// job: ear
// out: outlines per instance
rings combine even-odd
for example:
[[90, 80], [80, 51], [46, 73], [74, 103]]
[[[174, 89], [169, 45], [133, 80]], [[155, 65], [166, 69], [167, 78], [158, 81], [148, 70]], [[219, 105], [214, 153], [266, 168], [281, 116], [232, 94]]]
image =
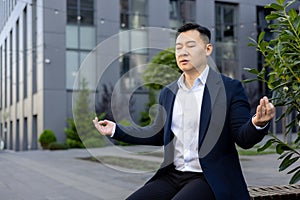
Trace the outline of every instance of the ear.
[[206, 45], [206, 56], [210, 56], [212, 54], [213, 50], [213, 45], [210, 43]]

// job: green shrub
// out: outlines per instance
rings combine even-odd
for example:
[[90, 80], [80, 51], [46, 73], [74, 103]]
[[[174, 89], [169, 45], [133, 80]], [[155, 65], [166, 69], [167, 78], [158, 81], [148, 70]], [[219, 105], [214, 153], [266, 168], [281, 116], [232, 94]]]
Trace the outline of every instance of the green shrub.
[[49, 150], [65, 150], [69, 148], [67, 144], [65, 143], [63, 143], [53, 142], [49, 144], [48, 147]]
[[84, 140], [84, 144], [86, 147], [87, 148], [98, 148], [102, 147], [106, 145], [106, 141], [102, 139], [101, 135], [99, 138], [99, 136], [97, 137], [91, 137]]
[[80, 137], [79, 136], [76, 128], [75, 123], [73, 119], [69, 119], [67, 120], [69, 127], [64, 129], [64, 130], [66, 134], [67, 140], [67, 144], [69, 147], [70, 148], [84, 148], [84, 146], [82, 142]]
[[68, 146], [70, 147], [68, 148], [85, 148], [82, 142], [81, 141], [77, 141], [72, 139], [67, 139], [67, 141], [66, 141]]
[[48, 145], [53, 142], [56, 142], [57, 140], [57, 139], [53, 131], [48, 129], [46, 129], [46, 131], [45, 129], [41, 135], [40, 134], [39, 141], [40, 143], [43, 148], [44, 149], [48, 149]]

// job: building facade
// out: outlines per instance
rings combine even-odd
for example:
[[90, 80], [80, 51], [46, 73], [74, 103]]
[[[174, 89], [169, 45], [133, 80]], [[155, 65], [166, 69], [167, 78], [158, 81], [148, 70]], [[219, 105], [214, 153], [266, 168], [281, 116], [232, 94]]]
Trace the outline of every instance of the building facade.
[[[142, 77], [138, 74], [131, 77], [130, 70], [136, 66], [149, 62], [156, 51], [149, 49], [135, 50], [134, 48], [142, 43], [147, 46], [149, 36], [142, 29], [148, 27], [175, 29], [185, 22], [197, 22], [211, 29], [215, 48], [213, 57], [220, 71], [234, 78], [241, 79], [246, 77], [242, 67], [254, 67], [262, 64], [254, 48], [248, 47], [249, 37], [256, 38], [259, 31], [266, 29], [267, 25], [264, 19], [266, 13], [263, 6], [274, 1], [270, 0], [222, 0], [216, 1], [196, 0], [38, 0], [5, 0], [0, 2], [0, 125], [0, 137], [4, 142], [6, 149], [19, 150], [39, 149], [38, 138], [44, 129], [50, 129], [54, 131], [59, 141], [65, 141], [64, 129], [67, 125], [67, 119], [72, 117], [72, 97], [76, 72], [86, 57], [98, 44], [123, 31], [136, 29], [136, 31], [125, 34], [119, 39], [118, 48], [114, 50], [121, 55], [112, 62], [100, 82], [96, 76], [94, 82], [99, 81], [99, 85], [107, 84], [113, 86], [125, 73], [123, 87], [130, 88], [139, 88], [134, 91], [135, 101], [135, 110], [133, 114], [137, 119], [147, 100], [147, 91], [142, 87], [138, 87], [143, 83], [135, 77]], [[168, 46], [173, 45], [168, 36], [163, 39], [157, 36], [157, 41]], [[100, 85], [98, 95], [102, 95]], [[97, 70], [97, 62], [94, 69]]]

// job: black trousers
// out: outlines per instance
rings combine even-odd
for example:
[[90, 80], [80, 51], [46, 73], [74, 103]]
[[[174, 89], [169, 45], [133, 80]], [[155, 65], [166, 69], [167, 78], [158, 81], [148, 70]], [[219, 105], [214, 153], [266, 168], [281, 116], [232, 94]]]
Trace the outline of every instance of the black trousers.
[[156, 179], [146, 184], [139, 189], [128, 197], [127, 200], [187, 200], [213, 200], [215, 199], [214, 195], [203, 174], [204, 173], [188, 172], [182, 172], [175, 169], [171, 168], [166, 173], [161, 175]]

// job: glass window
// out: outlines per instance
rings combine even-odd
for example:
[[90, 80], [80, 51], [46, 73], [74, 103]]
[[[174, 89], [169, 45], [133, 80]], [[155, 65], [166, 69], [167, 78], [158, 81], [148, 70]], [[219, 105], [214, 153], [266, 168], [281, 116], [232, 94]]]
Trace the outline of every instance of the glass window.
[[170, 27], [173, 28], [177, 29], [178, 27], [184, 23], [189, 22], [194, 22], [196, 17], [196, 4], [195, 0], [170, 0], [169, 3], [169, 7], [170, 23]]
[[[71, 25], [67, 25], [66, 28], [66, 47], [69, 49], [79, 49], [90, 50], [94, 48], [96, 43], [96, 30], [94, 26], [83, 26]], [[78, 30], [80, 30], [80, 38], [78, 38]], [[79, 45], [80, 43], [80, 47]]]
[[129, 12], [128, 0], [120, 0], [120, 25], [121, 29], [128, 29], [129, 27], [129, 15], [128, 10]]
[[[67, 89], [73, 89], [75, 79], [80, 66], [90, 52], [88, 51], [85, 52], [81, 51], [76, 51], [68, 50], [66, 53], [66, 85]], [[89, 60], [85, 61], [90, 63], [86, 63], [84, 64], [89, 64], [92, 66], [96, 66], [95, 61], [95, 56], [91, 57], [90, 55]], [[94, 84], [94, 80], [90, 80], [90, 84]]]
[[8, 99], [7, 90], [8, 90], [7, 87], [8, 89], [7, 77], [8, 79], [7, 75], [8, 76], [7, 58], [8, 60], [7, 55], [7, 39], [5, 39], [4, 44], [4, 106], [6, 109], [7, 105], [7, 97]]
[[[0, 47], [0, 111], [2, 108], [2, 94], [3, 96], [2, 91], [2, 82], [3, 78], [2, 80], [3, 74], [3, 70], [2, 72], [3, 67], [1, 66], [3, 66], [2, 59], [3, 61], [2, 56], [3, 56], [2, 52], [3, 50], [1, 45]], [[2, 129], [2, 128], [0, 129], [1, 131]]]
[[129, 53], [124, 55], [121, 57], [121, 69], [122, 83], [123, 91], [129, 91], [133, 89], [139, 89], [139, 90], [143, 89], [143, 83], [142, 78], [144, 66], [147, 62], [148, 56], [146, 55], [139, 54], [133, 53]]
[[78, 27], [75, 25], [67, 25], [66, 28], [66, 48], [74, 48], [74, 49], [78, 48]]
[[95, 47], [96, 43], [96, 29], [94, 25], [94, 0], [67, 0], [67, 16], [66, 37], [66, 45], [67, 49], [66, 56], [66, 89], [73, 89], [73, 86], [76, 74], [82, 62], [89, 52]]
[[77, 71], [78, 71], [79, 66], [78, 61], [79, 63], [78, 56], [79, 58], [79, 53], [75, 51], [67, 51], [66, 56], [66, 77], [67, 75], [66, 83], [67, 89], [72, 89], [74, 84], [75, 79]]
[[215, 3], [215, 12], [216, 42], [216, 63], [220, 71], [225, 74], [231, 77], [235, 78], [237, 77], [238, 67], [237, 43], [237, 5], [233, 4], [221, 3]]
[[79, 22], [83, 25], [93, 25], [94, 23], [94, 0], [67, 0], [67, 23], [70, 24], [76, 24]]
[[70, 24], [77, 23], [77, 18], [78, 14], [77, 9], [77, 0], [67, 0], [67, 23]]
[[[272, 9], [267, 9], [263, 7], [257, 7], [257, 24], [256, 22], [257, 30], [257, 37], [263, 31], [265, 32], [264, 39], [264, 40], [268, 41], [275, 37], [273, 31], [272, 33], [268, 26], [273, 23], [272, 21], [268, 22], [266, 21], [265, 17], [270, 14], [271, 10]], [[257, 63], [257, 67], [259, 71], [263, 68], [263, 65], [264, 59], [261, 53], [259, 52], [257, 52], [257, 59], [258, 57]], [[259, 82], [259, 88], [260, 94], [266, 94], [269, 92], [268, 89], [267, 84], [262, 82]]]
[[83, 49], [90, 50], [94, 48], [96, 43], [96, 30], [94, 26], [81, 26], [80, 29], [80, 49]]
[[120, 51], [122, 52], [126, 52], [135, 51], [135, 53], [140, 53], [144, 54], [147, 53], [147, 49], [140, 49], [140, 47], [146, 47], [147, 45], [147, 31], [146, 31], [139, 29], [135, 29], [137, 30], [133, 30], [120, 32], [119, 37], [119, 43]]
[[120, 27], [122, 30], [133, 29], [138, 29], [126, 32], [126, 31], [119, 33], [119, 39], [120, 53], [124, 53], [126, 55], [121, 56], [120, 61], [121, 72], [121, 76], [125, 75], [122, 79], [122, 85], [124, 90], [128, 90], [134, 88], [143, 89], [142, 87], [142, 67], [138, 67], [147, 63], [148, 55], [148, 49], [143, 47], [147, 47], [148, 42], [148, 38], [147, 31], [138, 28], [146, 27], [148, 23], [147, 4], [148, 0], [120, 0]]
[[25, 9], [23, 11], [23, 27], [22, 25], [23, 31], [23, 56], [22, 54], [23, 60], [22, 59], [23, 66], [23, 98], [27, 98], [28, 94], [28, 87], [27, 68], [27, 35], [27, 9], [25, 6]]
[[16, 62], [16, 99], [17, 103], [19, 100], [19, 85], [20, 79], [19, 81], [20, 74], [19, 76], [20, 72], [20, 66], [19, 53], [20, 49], [19, 38], [19, 20], [17, 20], [16, 25], [16, 39], [15, 37], [16, 45], [16, 58], [15, 56]]
[[12, 31], [10, 31], [9, 42], [9, 78], [10, 84], [9, 89], [10, 87], [9, 95], [10, 93], [9, 98], [10, 105], [14, 104], [13, 103], [13, 73], [14, 75], [13, 68], [13, 44], [12, 39], [13, 41], [13, 36], [11, 35], [13, 35]]
[[147, 9], [146, 4], [147, 6], [147, 0], [120, 0], [120, 28], [123, 29], [139, 28], [144, 27], [147, 25], [147, 19], [148, 21], [147, 14]]

